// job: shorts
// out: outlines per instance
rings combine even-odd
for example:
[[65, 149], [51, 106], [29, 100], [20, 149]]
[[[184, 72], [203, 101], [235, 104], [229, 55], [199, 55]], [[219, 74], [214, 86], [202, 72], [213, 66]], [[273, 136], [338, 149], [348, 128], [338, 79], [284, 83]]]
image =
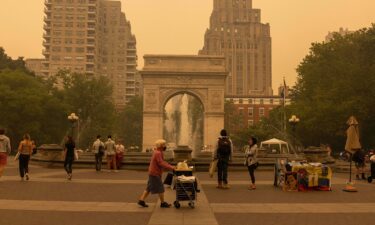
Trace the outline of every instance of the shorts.
[[164, 187], [162, 180], [160, 176], [155, 176], [149, 175], [149, 177], [147, 185], [146, 191], [150, 192], [152, 194], [158, 194], [163, 193], [165, 192]]
[[7, 157], [8, 157], [6, 153], [1, 152], [0, 155], [0, 166], [5, 166], [7, 163]]

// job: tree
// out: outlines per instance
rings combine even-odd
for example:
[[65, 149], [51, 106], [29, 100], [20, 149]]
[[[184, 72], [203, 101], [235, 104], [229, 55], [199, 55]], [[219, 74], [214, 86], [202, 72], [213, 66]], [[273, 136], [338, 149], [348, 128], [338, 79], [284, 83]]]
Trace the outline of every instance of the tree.
[[28, 133], [39, 143], [60, 143], [67, 128], [65, 120], [65, 114], [66, 106], [57, 98], [49, 93], [45, 85], [36, 78], [28, 75], [24, 71], [12, 70], [0, 70], [0, 126], [5, 127], [12, 141], [13, 148], [17, 146], [18, 141], [22, 139], [23, 134]]
[[4, 49], [1, 46], [0, 49], [0, 70], [8, 69], [11, 70], [20, 70], [30, 75], [32, 73], [26, 69], [24, 59], [23, 61], [23, 57], [19, 57], [18, 59], [14, 60], [6, 54]]
[[127, 104], [123, 110], [119, 113], [117, 121], [117, 136], [123, 140], [126, 146], [135, 146], [142, 147], [143, 118], [143, 99], [140, 97], [133, 97]]
[[57, 83], [62, 82], [63, 89], [55, 89], [54, 94], [60, 97], [62, 101], [66, 104], [68, 108], [67, 115], [72, 112], [78, 114], [79, 118], [79, 146], [87, 149], [98, 134], [106, 135], [109, 134], [114, 134], [115, 114], [114, 106], [111, 100], [112, 92], [112, 87], [109, 80], [103, 76], [97, 77], [90, 77], [87, 75], [74, 73], [72, 74], [67, 71], [60, 71], [57, 75]]
[[362, 144], [366, 147], [375, 146], [375, 118], [372, 116], [375, 115], [375, 97], [375, 91], [374, 87], [375, 83], [375, 24], [372, 27], [360, 30], [352, 34], [344, 36], [337, 34], [332, 41], [325, 43], [313, 43], [309, 53], [297, 68], [298, 78], [297, 84], [292, 93], [293, 111], [302, 119], [299, 125], [299, 132], [304, 135], [299, 136], [305, 145], [318, 145], [322, 143], [328, 143], [332, 145], [337, 149], [342, 150], [345, 144], [345, 131], [347, 128], [346, 121], [352, 115], [356, 116], [360, 123]]

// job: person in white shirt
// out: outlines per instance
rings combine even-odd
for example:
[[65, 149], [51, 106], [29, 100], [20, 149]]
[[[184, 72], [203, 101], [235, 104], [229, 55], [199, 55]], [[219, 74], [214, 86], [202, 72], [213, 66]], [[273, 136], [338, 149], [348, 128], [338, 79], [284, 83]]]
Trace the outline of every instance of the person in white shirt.
[[5, 129], [0, 128], [0, 178], [2, 177], [7, 161], [8, 155], [11, 151], [10, 139], [6, 136], [5, 135]]
[[97, 135], [97, 139], [96, 140], [93, 144], [92, 148], [93, 150], [95, 155], [95, 159], [96, 171], [101, 171], [102, 161], [102, 160], [104, 153], [104, 143], [100, 140], [101, 136], [102, 135]]
[[115, 143], [112, 139], [112, 137], [113, 136], [109, 135], [107, 140], [104, 145], [105, 147], [105, 153], [107, 158], [107, 162], [108, 170], [113, 170], [116, 172], [117, 172], [116, 165], [116, 150]]
[[257, 139], [254, 137], [250, 137], [248, 143], [250, 145], [246, 145], [245, 148], [245, 158], [246, 156], [245, 164], [248, 168], [249, 173], [251, 180], [251, 184], [248, 189], [251, 190], [255, 190], [256, 188], [255, 181], [255, 177], [254, 172], [258, 166], [259, 164], [257, 158], [258, 147], [257, 146]]

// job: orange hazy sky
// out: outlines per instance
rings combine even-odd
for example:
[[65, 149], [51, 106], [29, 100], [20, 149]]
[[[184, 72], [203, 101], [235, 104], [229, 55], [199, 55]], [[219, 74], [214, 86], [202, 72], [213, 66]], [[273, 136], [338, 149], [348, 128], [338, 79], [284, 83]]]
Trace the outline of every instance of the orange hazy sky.
[[[282, 77], [285, 76], [287, 83], [291, 85], [295, 82], [296, 76], [295, 69], [307, 53], [312, 42], [322, 42], [329, 31], [337, 31], [341, 26], [350, 30], [355, 30], [365, 27], [369, 27], [375, 20], [375, 0], [253, 0], [254, 7], [262, 9], [262, 22], [271, 24], [271, 32], [273, 43], [273, 82], [274, 92], [282, 82]], [[213, 4], [213, 0], [121, 0], [122, 8], [132, 25], [132, 32], [136, 34], [139, 60], [139, 68], [143, 68], [143, 54], [196, 54], [203, 45], [204, 33], [208, 26]], [[21, 56], [28, 58], [42, 57], [42, 33], [44, 0], [0, 0], [0, 46], [4, 47], [8, 55], [14, 58]]]

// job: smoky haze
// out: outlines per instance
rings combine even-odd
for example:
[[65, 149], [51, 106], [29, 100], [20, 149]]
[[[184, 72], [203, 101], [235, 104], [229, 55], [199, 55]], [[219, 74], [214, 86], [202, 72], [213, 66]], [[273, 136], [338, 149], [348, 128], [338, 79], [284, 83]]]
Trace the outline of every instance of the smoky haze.
[[[273, 46], [272, 52], [273, 56], [273, 88], [275, 93], [284, 75], [288, 84], [294, 83], [296, 76], [295, 69], [308, 52], [311, 43], [324, 40], [329, 31], [338, 31], [340, 27], [356, 30], [365, 27], [369, 27], [374, 21], [375, 0], [253, 0], [253, 7], [262, 9], [262, 23], [270, 23]], [[136, 36], [139, 61], [138, 67], [143, 68], [143, 55], [152, 53], [159, 54], [197, 54], [199, 49], [203, 48], [204, 33], [208, 26], [214, 0], [122, 0], [122, 10], [126, 13], [127, 19], [131, 21], [133, 32]], [[44, 0], [25, 0], [21, 1], [7, 0], [1, 0], [0, 15], [0, 46], [4, 47], [8, 55], [14, 58], [21, 56], [28, 58], [42, 57], [43, 12]]]

